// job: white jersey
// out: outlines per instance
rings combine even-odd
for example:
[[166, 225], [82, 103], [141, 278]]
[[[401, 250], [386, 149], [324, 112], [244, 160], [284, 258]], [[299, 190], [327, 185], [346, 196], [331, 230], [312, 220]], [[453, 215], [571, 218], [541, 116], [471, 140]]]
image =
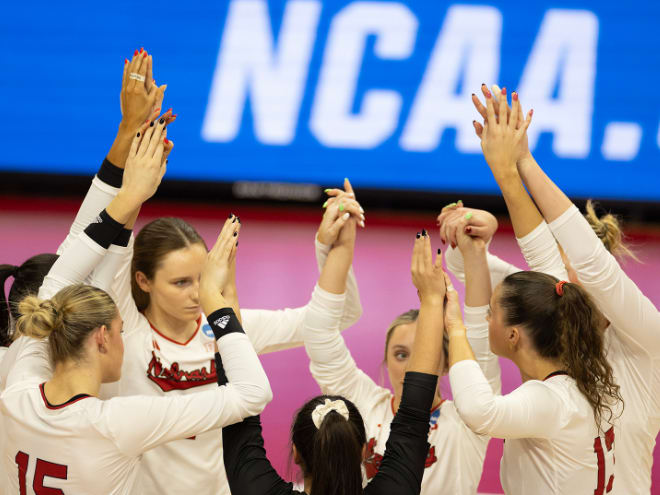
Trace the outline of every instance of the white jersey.
[[[522, 239], [517, 239], [522, 252], [531, 270], [549, 273], [563, 280], [568, 277], [557, 246], [558, 241], [571, 261], [581, 283], [611, 323], [606, 332], [607, 358], [613, 369], [615, 380], [620, 386], [625, 407], [616, 425], [616, 462], [614, 467], [615, 479], [611, 493], [649, 495], [651, 488], [651, 472], [655, 440], [660, 428], [660, 317], [657, 310], [622, 270], [616, 260], [604, 247], [578, 209], [573, 206], [549, 225], [543, 222], [533, 231]], [[493, 287], [508, 275], [522, 270], [490, 254], [488, 260]], [[446, 252], [448, 266], [456, 276], [464, 281], [462, 258], [459, 251], [449, 248]]]
[[[356, 405], [364, 419], [367, 436], [368, 457], [365, 463], [366, 479], [372, 479], [378, 471], [390, 432], [390, 426], [395, 414], [393, 408], [394, 397], [390, 390], [379, 386], [356, 366], [338, 329], [338, 321], [344, 302], [344, 295], [331, 294], [317, 286], [314, 291], [304, 325], [305, 346], [310, 359], [310, 370], [324, 394], [344, 396]], [[476, 494], [489, 437], [473, 433], [460, 418], [453, 401], [445, 400], [431, 412], [429, 438], [430, 448], [423, 477], [421, 493], [426, 495], [457, 494]], [[484, 343], [488, 347], [485, 308], [468, 308], [467, 322], [478, 353], [483, 356]], [[490, 361], [484, 364], [495, 389], [499, 392], [499, 368]]]
[[579, 281], [590, 295], [611, 324], [607, 331], [608, 359], [614, 370], [615, 379], [620, 386], [625, 405], [617, 433], [616, 479], [614, 493], [629, 494], [649, 494], [651, 489], [651, 473], [655, 440], [660, 430], [660, 314], [653, 304], [624, 272], [614, 257], [607, 251], [577, 207], [573, 206], [549, 225], [577, 273]]
[[460, 415], [473, 430], [479, 433], [505, 439], [503, 457], [500, 469], [500, 478], [505, 494], [565, 494], [572, 493], [600, 495], [611, 490], [613, 481], [614, 447], [615, 429], [604, 422], [599, 430], [596, 425], [592, 407], [578, 389], [574, 379], [564, 374], [551, 375], [545, 381], [529, 380], [511, 393], [504, 396], [495, 396], [475, 360], [465, 360], [452, 365], [449, 375], [455, 403]]
[[[102, 388], [102, 397], [138, 395], [159, 396], [177, 396], [217, 388], [214, 355], [214, 337], [202, 314], [196, 332], [187, 343], [174, 342], [160, 333], [135, 306], [130, 287], [130, 267], [133, 243], [132, 239], [127, 248], [112, 245], [102, 262], [98, 262], [94, 275], [100, 281], [112, 280], [110, 292], [117, 304], [124, 322], [125, 355], [120, 382]], [[137, 492], [143, 495], [160, 495], [164, 493], [184, 493], [192, 491], [196, 494], [230, 495], [223, 463], [221, 431], [216, 430], [165, 444], [144, 454], [137, 483]], [[243, 326], [257, 353], [266, 353], [302, 345], [302, 322], [307, 307], [274, 311], [241, 309]], [[66, 251], [76, 237], [116, 195], [117, 190], [95, 178], [69, 233], [59, 250]], [[341, 329], [347, 328], [358, 320], [362, 312], [356, 280], [351, 269], [347, 283], [347, 301], [341, 319]], [[330, 247], [316, 242], [316, 254], [319, 268], [325, 263]]]

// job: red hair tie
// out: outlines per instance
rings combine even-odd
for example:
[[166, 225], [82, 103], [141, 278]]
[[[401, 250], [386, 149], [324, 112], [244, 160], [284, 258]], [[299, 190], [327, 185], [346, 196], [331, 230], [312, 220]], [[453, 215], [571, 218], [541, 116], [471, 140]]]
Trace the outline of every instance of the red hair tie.
[[559, 281], [556, 285], [556, 292], [558, 296], [563, 296], [563, 288], [564, 284], [569, 283], [566, 281]]

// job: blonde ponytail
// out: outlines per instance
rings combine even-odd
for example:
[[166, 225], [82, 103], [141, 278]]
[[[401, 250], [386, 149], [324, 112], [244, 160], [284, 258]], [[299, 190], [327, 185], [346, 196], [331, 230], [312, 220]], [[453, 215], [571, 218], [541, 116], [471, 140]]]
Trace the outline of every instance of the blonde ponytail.
[[619, 219], [610, 212], [600, 217], [596, 213], [595, 209], [597, 204], [588, 199], [586, 206], [586, 210], [585, 217], [596, 234], [609, 252], [618, 258], [631, 258], [638, 262], [640, 261], [634, 253], [624, 242], [624, 236]]

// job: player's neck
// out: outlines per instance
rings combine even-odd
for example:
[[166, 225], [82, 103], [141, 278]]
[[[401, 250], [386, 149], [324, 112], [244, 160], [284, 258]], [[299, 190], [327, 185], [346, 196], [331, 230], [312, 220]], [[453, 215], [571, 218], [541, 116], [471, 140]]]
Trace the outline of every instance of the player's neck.
[[523, 382], [534, 379], [535, 380], [544, 380], [547, 376], [556, 371], [564, 371], [564, 367], [559, 361], [550, 359], [542, 358], [536, 354], [522, 354], [517, 356], [513, 359], [520, 371]]
[[182, 320], [165, 312], [160, 308], [154, 305], [149, 305], [143, 312], [151, 324], [160, 333], [170, 339], [183, 344], [189, 341], [196, 331], [198, 326], [197, 319], [189, 320]]
[[84, 394], [92, 396], [98, 396], [101, 383], [101, 375], [100, 370], [93, 366], [87, 366], [72, 362], [58, 363], [55, 368], [52, 378], [44, 385], [44, 392], [46, 399], [52, 404], [62, 404], [77, 395]]

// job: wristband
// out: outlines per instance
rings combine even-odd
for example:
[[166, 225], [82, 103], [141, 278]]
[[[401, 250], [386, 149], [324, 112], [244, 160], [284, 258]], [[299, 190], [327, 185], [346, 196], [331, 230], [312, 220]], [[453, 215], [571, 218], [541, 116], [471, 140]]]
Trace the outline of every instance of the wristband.
[[132, 231], [131, 229], [122, 228], [121, 231], [115, 238], [112, 242], [112, 244], [122, 247], [127, 247], [129, 243]]
[[84, 231], [92, 240], [105, 249], [108, 249], [110, 245], [113, 241], [121, 232], [123, 225], [112, 218], [104, 209], [96, 218], [94, 222], [89, 224]]
[[105, 158], [96, 176], [103, 182], [111, 186], [116, 188], [120, 188], [122, 184], [124, 170], [118, 167], [113, 164], [106, 158]]
[[217, 340], [230, 333], [245, 333], [232, 308], [226, 307], [215, 311], [207, 316], [207, 320]]

